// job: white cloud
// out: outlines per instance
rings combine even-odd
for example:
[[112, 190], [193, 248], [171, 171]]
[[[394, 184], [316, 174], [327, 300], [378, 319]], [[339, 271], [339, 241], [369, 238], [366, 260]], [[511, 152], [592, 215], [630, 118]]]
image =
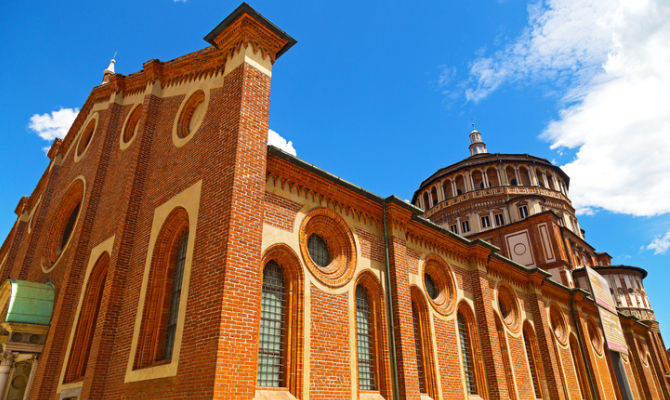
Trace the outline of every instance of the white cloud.
[[670, 230], [668, 230], [663, 237], [658, 236], [653, 239], [651, 243], [649, 243], [646, 247], [647, 250], [653, 250], [655, 255], [665, 254], [670, 248]]
[[281, 136], [276, 132], [269, 128], [268, 133], [268, 145], [272, 145], [294, 156], [298, 155], [297, 154], [292, 142], [293, 141], [288, 141]]
[[529, 7], [529, 23], [520, 36], [490, 57], [479, 57], [471, 64], [469, 85], [465, 93], [467, 99], [474, 102], [480, 101], [506, 82], [518, 83], [553, 82], [563, 95], [558, 118], [548, 124], [541, 136], [551, 143], [552, 149], [570, 148], [576, 150], [575, 159], [561, 167], [571, 176], [571, 197], [577, 210], [606, 209], [615, 212], [636, 215], [655, 215], [670, 212], [670, 148], [670, 8], [670, 2], [659, 0], [601, 0], [585, 2], [581, 0], [550, 0]]
[[29, 128], [37, 133], [42, 139], [50, 141], [56, 138], [64, 138], [75, 119], [79, 111], [79, 108], [59, 108], [61, 109], [49, 113], [41, 114], [33, 114], [30, 118]]

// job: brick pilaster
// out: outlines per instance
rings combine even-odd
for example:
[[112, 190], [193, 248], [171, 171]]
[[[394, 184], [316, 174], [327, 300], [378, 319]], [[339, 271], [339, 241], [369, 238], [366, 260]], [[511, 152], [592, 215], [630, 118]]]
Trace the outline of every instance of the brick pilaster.
[[495, 324], [495, 315], [492, 307], [495, 297], [493, 290], [493, 281], [489, 279], [486, 272], [480, 264], [479, 258], [474, 258], [474, 263], [477, 268], [471, 274], [476, 319], [487, 384], [490, 398], [498, 398], [505, 399], [509, 398], [502, 355], [499, 344], [498, 331]]
[[409, 269], [406, 251], [406, 240], [403, 226], [409, 222], [409, 213], [392, 204], [387, 207], [387, 233], [391, 283], [392, 305], [396, 347], [396, 359], [398, 374], [399, 399], [419, 400], [420, 398], [413, 325], [409, 276]]

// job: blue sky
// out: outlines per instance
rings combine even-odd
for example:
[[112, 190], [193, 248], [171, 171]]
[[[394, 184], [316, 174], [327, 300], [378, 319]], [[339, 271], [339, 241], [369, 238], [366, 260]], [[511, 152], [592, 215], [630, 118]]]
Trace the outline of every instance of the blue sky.
[[[649, 0], [631, 2], [560, 0], [536, 3], [502, 0], [498, 1], [336, 2], [253, 1], [251, 5], [299, 41], [276, 62], [273, 72], [270, 128], [292, 143], [298, 156], [373, 192], [410, 199], [420, 182], [439, 168], [466, 157], [470, 124], [475, 121], [491, 152], [528, 153], [552, 160], [571, 176], [571, 196], [588, 240], [597, 250], [609, 252], [617, 263], [641, 266], [650, 272], [645, 284], [666, 339], [670, 341], [670, 297], [664, 293], [670, 278], [670, 87], [670, 6]], [[169, 60], [208, 45], [201, 39], [240, 3], [159, 0], [148, 2], [9, 2], [0, 9], [0, 88], [0, 118], [4, 145], [0, 149], [0, 236], [5, 237], [17, 217], [12, 213], [21, 196], [30, 194], [47, 164], [45, 150], [54, 136], [62, 135], [94, 86], [98, 84], [111, 56], [118, 50], [116, 72], [127, 74], [137, 71], [149, 59]]]

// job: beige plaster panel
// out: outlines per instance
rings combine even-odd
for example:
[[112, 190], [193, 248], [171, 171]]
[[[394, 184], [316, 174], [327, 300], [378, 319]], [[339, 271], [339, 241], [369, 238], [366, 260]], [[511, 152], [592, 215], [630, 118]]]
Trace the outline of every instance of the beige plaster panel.
[[[193, 253], [197, 230], [197, 225], [202, 183], [201, 179], [191, 186], [156, 208], [154, 213], [148, 248], [146, 257], [141, 289], [129, 356], [124, 380], [126, 383], [145, 380], [176, 376], [180, 356], [181, 344], [188, 298]], [[153, 251], [160, 231], [167, 217], [177, 207], [182, 207], [187, 211], [189, 222], [189, 231], [182, 285], [177, 324], [172, 357], [169, 363], [152, 367], [133, 369], [134, 362], [145, 303], [149, 274], [153, 257]]]
[[79, 299], [76, 310], [74, 319], [70, 329], [69, 339], [68, 339], [64, 361], [61, 367], [61, 371], [57, 391], [58, 394], [64, 390], [80, 387], [83, 385], [83, 380], [78, 382], [68, 383], [63, 383], [64, 378], [67, 365], [70, 358], [71, 348], [74, 335], [79, 319], [80, 314], [90, 275], [94, 266], [102, 254], [106, 252], [111, 256], [115, 239], [115, 235], [113, 235], [101, 243], [91, 249], [91, 251], [86, 269], [83, 284], [80, 293]]

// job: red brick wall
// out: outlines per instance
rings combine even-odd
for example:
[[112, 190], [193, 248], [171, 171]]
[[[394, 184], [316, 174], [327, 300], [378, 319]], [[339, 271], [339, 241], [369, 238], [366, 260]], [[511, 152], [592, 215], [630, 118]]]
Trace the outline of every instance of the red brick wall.
[[310, 395], [310, 399], [319, 400], [343, 400], [351, 398], [351, 386], [350, 352], [349, 337], [356, 332], [350, 332], [348, 312], [350, 306], [347, 294], [334, 295], [323, 292], [315, 286], [311, 285], [311, 322]]

